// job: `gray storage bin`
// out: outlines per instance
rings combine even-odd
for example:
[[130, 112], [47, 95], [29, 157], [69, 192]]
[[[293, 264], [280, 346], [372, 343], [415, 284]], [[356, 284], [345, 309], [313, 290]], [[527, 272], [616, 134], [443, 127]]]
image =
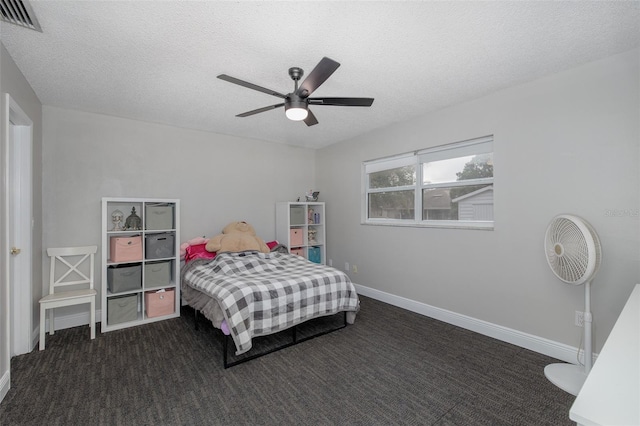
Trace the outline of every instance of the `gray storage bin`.
[[174, 210], [173, 205], [146, 205], [145, 212], [145, 229], [150, 230], [169, 230], [174, 229]]
[[167, 286], [171, 284], [171, 261], [147, 263], [146, 262], [145, 267], [144, 282], [145, 288], [156, 287], [163, 287]]
[[115, 266], [111, 266], [107, 268], [107, 276], [108, 288], [111, 293], [118, 293], [127, 291], [138, 290], [142, 288], [142, 270], [141, 265], [119, 265]]
[[145, 255], [146, 259], [156, 259], [174, 257], [175, 242], [175, 236], [171, 233], [161, 233], [157, 234], [147, 235], [145, 239]]
[[136, 294], [114, 297], [107, 298], [107, 324], [110, 325], [137, 320], [138, 316], [138, 295]]
[[304, 206], [291, 206], [290, 209], [290, 224], [293, 225], [301, 225], [306, 223], [305, 213], [305, 209]]

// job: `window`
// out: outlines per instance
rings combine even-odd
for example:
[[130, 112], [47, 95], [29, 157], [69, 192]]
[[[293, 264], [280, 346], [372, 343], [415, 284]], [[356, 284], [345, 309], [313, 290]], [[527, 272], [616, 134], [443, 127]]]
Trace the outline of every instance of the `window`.
[[407, 154], [370, 161], [363, 163], [363, 223], [395, 225], [493, 228], [493, 137], [485, 137], [477, 139], [431, 148]]

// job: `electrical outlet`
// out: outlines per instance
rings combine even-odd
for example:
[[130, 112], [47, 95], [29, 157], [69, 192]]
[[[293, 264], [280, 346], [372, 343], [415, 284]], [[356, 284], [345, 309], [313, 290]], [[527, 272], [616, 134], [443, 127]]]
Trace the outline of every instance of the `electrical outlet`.
[[332, 259], [328, 259], [328, 264], [329, 266], [333, 266], [333, 262]]
[[352, 265], [352, 269], [353, 273], [358, 273], [358, 270], [357, 265]]
[[345, 262], [345, 271], [349, 272], [350, 270], [350, 266], [348, 262]]
[[582, 327], [584, 326], [584, 312], [580, 311], [575, 311], [575, 326]]

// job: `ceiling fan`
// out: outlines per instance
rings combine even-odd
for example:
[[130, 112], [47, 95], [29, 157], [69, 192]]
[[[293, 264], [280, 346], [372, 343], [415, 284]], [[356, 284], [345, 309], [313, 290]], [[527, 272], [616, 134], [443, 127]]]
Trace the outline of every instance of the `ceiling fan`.
[[287, 118], [296, 121], [304, 121], [308, 127], [319, 123], [309, 108], [310, 105], [352, 106], [367, 107], [371, 106], [374, 100], [373, 98], [331, 97], [308, 97], [330, 77], [341, 64], [325, 56], [298, 87], [298, 82], [304, 73], [303, 69], [296, 67], [289, 68], [289, 74], [295, 83], [294, 91], [285, 95], [276, 91], [269, 89], [223, 74], [216, 76], [221, 79], [245, 87], [284, 99], [283, 103], [273, 105], [238, 114], [237, 117], [245, 117], [264, 112], [284, 106]]

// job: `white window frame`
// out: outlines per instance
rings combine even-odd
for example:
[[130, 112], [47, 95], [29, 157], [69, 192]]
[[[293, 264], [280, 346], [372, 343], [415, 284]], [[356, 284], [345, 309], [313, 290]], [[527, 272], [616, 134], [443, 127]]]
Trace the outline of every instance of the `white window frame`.
[[[486, 153], [493, 153], [493, 135], [430, 148], [408, 153], [363, 162], [361, 169], [361, 224], [373, 225], [448, 228], [494, 230], [494, 220], [488, 221], [431, 220], [422, 220], [423, 191], [426, 188], [449, 187], [489, 184], [494, 184], [494, 178], [483, 178], [471, 180], [446, 182], [424, 185], [422, 177], [422, 164], [430, 162]], [[381, 192], [399, 191], [414, 190], [414, 219], [368, 218], [368, 203], [369, 195]], [[414, 164], [416, 172], [416, 181], [414, 185], [399, 186], [388, 188], [369, 188], [369, 173], [401, 167]]]

